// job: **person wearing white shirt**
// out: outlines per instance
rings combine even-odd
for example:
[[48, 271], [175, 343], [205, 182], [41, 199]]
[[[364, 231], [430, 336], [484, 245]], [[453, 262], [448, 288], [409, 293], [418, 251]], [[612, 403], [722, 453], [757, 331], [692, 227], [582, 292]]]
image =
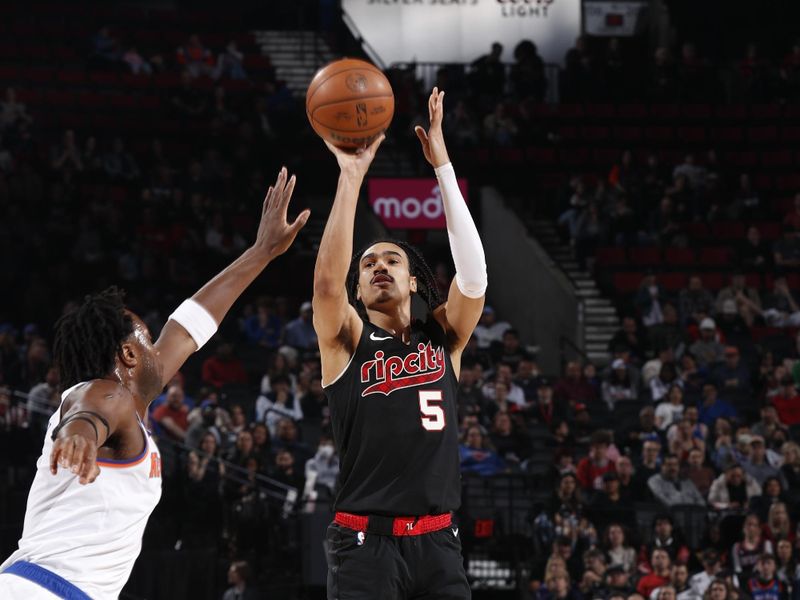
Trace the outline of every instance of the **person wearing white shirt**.
[[718, 552], [712, 548], [708, 548], [702, 552], [702, 561], [704, 570], [693, 575], [689, 580], [690, 589], [692, 593], [691, 600], [701, 600], [711, 583], [716, 577], [721, 568]]
[[510, 324], [504, 321], [496, 321], [496, 317], [494, 309], [489, 306], [485, 306], [480, 320], [474, 331], [474, 335], [478, 342], [479, 349], [488, 349], [493, 342], [501, 342], [505, 331], [511, 328]]
[[666, 431], [672, 424], [677, 422], [682, 418], [684, 410], [683, 399], [683, 392], [680, 386], [674, 384], [669, 390], [666, 401], [659, 403], [656, 408], [655, 413], [655, 423], [659, 430]]

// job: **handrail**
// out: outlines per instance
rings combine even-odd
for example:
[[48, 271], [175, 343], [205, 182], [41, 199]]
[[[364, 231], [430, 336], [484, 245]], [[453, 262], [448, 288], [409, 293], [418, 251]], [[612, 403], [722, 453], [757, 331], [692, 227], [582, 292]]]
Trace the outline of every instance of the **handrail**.
[[568, 347], [577, 353], [582, 359], [588, 363], [590, 360], [588, 354], [575, 342], [568, 337], [562, 334], [559, 338], [559, 343], [562, 365], [562, 367], [567, 363], [565, 358], [567, 346]]
[[357, 41], [361, 44], [362, 48], [372, 61], [374, 63], [382, 70], [386, 70], [386, 66], [376, 51], [366, 40], [361, 34], [354, 22], [344, 10], [341, 10], [341, 16], [343, 21]]

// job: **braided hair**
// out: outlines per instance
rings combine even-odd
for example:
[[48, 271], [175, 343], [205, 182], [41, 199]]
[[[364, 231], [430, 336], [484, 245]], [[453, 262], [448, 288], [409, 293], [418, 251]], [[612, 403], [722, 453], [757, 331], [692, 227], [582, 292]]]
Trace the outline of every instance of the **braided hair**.
[[62, 316], [55, 325], [55, 337], [53, 347], [54, 361], [58, 367], [61, 384], [65, 389], [84, 381], [106, 377], [114, 368], [116, 354], [119, 350], [123, 341], [133, 332], [134, 326], [131, 316], [126, 311], [124, 303], [124, 292], [113, 286], [97, 294], [86, 296], [82, 305]]
[[409, 261], [409, 273], [417, 279], [417, 293], [432, 313], [443, 301], [433, 272], [418, 249], [414, 246], [405, 242], [393, 239], [378, 239], [368, 244], [353, 256], [347, 278], [347, 292], [350, 303], [362, 314], [366, 311], [357, 299], [360, 260], [367, 249], [379, 243], [389, 243], [400, 247], [405, 253]]

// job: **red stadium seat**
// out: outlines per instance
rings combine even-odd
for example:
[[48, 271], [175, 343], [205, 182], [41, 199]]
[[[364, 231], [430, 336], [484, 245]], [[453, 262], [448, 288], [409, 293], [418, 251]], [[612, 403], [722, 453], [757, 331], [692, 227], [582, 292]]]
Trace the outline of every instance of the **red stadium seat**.
[[[800, 289], [800, 274], [795, 273], [791, 273], [786, 276], [787, 280], [787, 283], [791, 289], [796, 290]], [[767, 290], [772, 290], [774, 283], [774, 276], [768, 273], [764, 275], [764, 285]]]
[[602, 168], [606, 168], [615, 163], [618, 158], [620, 153], [618, 149], [612, 148], [601, 148], [593, 150], [593, 158], [594, 164]]
[[559, 153], [560, 157], [561, 163], [569, 165], [584, 165], [588, 163], [589, 155], [588, 150], [581, 148], [573, 148], [571, 149], [561, 149]]
[[763, 285], [761, 273], [746, 273], [745, 276], [746, 285], [749, 287], [753, 287], [757, 290], [761, 290]]
[[86, 83], [86, 72], [81, 69], [62, 69], [58, 74], [58, 82], [70, 85], [81, 85]]
[[683, 116], [692, 119], [708, 119], [711, 115], [711, 107], [707, 104], [688, 104], [683, 106], [682, 112]]
[[678, 117], [678, 107], [674, 104], [655, 104], [651, 106], [650, 116], [657, 119], [674, 119]]
[[642, 139], [642, 128], [635, 126], [619, 126], [614, 128], [614, 135], [617, 140], [624, 142], [636, 142]]
[[687, 248], [667, 248], [665, 252], [665, 261], [668, 266], [677, 266], [692, 265], [695, 261], [694, 251]]
[[727, 278], [724, 274], [717, 272], [702, 273], [702, 279], [704, 287], [712, 291], [716, 292], [718, 291], [727, 284]]
[[637, 291], [643, 278], [643, 274], [638, 272], [625, 272], [621, 273], [615, 273], [613, 279], [614, 288], [620, 293], [629, 294]]
[[591, 117], [603, 119], [613, 119], [616, 115], [615, 105], [609, 104], [590, 104], [585, 105], [585, 114], [587, 117]]
[[720, 222], [712, 224], [711, 233], [712, 239], [717, 240], [742, 240], [745, 235], [745, 225], [740, 222]]
[[779, 176], [775, 178], [775, 189], [782, 192], [788, 191], [792, 192], [800, 190], [800, 175], [795, 174], [789, 175]]
[[781, 139], [784, 141], [789, 141], [796, 142], [800, 141], [800, 127], [796, 126], [782, 126], [781, 129]]
[[741, 142], [744, 137], [741, 127], [733, 126], [735, 127], [724, 126], [726, 127], [717, 127], [711, 130], [711, 139], [718, 142]]
[[679, 127], [678, 130], [677, 137], [684, 142], [693, 143], [701, 143], [706, 141], [706, 131], [704, 127]]
[[657, 280], [665, 290], [672, 292], [678, 291], [686, 287], [686, 273], [663, 273], [658, 276]]
[[640, 119], [646, 119], [648, 116], [647, 106], [640, 104], [622, 104], [618, 106], [617, 115], [619, 118]]
[[731, 254], [730, 250], [725, 247], [707, 247], [700, 250], [698, 260], [699, 266], [725, 266], [730, 264]]
[[559, 135], [563, 140], [568, 141], [572, 141], [577, 139], [578, 135], [577, 128], [572, 126], [564, 126], [559, 128]]
[[686, 232], [689, 237], [694, 240], [698, 240], [705, 239], [708, 234], [708, 227], [705, 223], [699, 222], [690, 222], [682, 225], [681, 229]]
[[755, 143], [765, 143], [777, 141], [777, 130], [775, 126], [757, 126], [757, 127], [748, 127], [748, 141]]
[[780, 223], [776, 222], [761, 222], [753, 224], [760, 230], [762, 239], [771, 242], [777, 240], [782, 235], [782, 228]]
[[607, 140], [609, 136], [610, 130], [608, 127], [598, 126], [588, 126], [582, 128], [581, 133], [584, 140], [594, 142]]
[[597, 250], [596, 255], [597, 264], [604, 266], [617, 266], [626, 264], [627, 261], [625, 249], [618, 247], [602, 247]]
[[645, 138], [651, 142], [667, 142], [672, 141], [673, 135], [673, 128], [665, 126], [649, 126], [645, 128]]
[[756, 189], [763, 190], [771, 190], [773, 187], [773, 179], [771, 175], [762, 173], [757, 173], [753, 178], [755, 185]]
[[772, 104], [759, 104], [751, 106], [751, 114], [754, 118], [767, 120], [768, 119], [777, 119], [781, 117], [781, 109], [780, 104], [774, 103]]
[[791, 166], [793, 162], [792, 151], [783, 149], [785, 150], [764, 151], [761, 155], [762, 163], [765, 167], [784, 167]]
[[631, 264], [642, 266], [656, 266], [662, 263], [661, 249], [657, 247], [640, 247], [642, 248], [637, 248], [631, 253], [630, 260]]

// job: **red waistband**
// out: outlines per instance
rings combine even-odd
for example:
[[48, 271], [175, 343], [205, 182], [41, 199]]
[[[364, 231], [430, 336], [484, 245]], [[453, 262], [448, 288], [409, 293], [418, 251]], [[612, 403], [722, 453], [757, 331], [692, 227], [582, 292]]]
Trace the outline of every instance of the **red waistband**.
[[[418, 517], [393, 517], [391, 536], [411, 536], [422, 535], [449, 527], [452, 523], [452, 515], [448, 513], [437, 515], [430, 515]], [[342, 512], [336, 512], [334, 521], [341, 526], [358, 531], [368, 532], [372, 529], [369, 527], [370, 517]]]

